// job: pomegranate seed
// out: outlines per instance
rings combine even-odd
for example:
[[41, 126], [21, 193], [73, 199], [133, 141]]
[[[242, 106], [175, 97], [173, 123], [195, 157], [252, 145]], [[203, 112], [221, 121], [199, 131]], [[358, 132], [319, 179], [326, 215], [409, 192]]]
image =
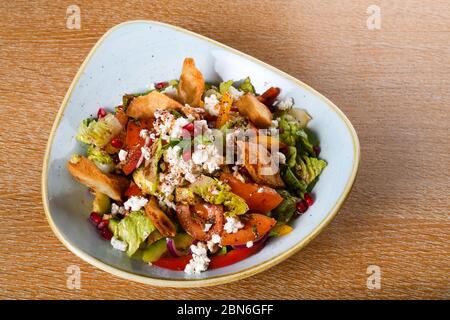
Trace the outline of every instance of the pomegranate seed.
[[108, 220], [102, 220], [97, 226], [98, 229], [102, 230], [106, 227], [108, 226], [109, 222]]
[[95, 224], [96, 226], [102, 221], [102, 217], [97, 213], [95, 212], [93, 212], [91, 213], [89, 218], [91, 222]]
[[168, 86], [168, 82], [160, 82], [156, 84], [155, 87], [156, 89], [160, 90]]
[[184, 127], [183, 125], [183, 129], [188, 131], [192, 134], [194, 131], [194, 125], [193, 123], [190, 123], [186, 124]]
[[121, 148], [123, 144], [121, 140], [120, 139], [116, 137], [117, 138], [113, 138], [111, 141], [111, 145], [116, 148]]
[[313, 148], [314, 154], [315, 152], [316, 157], [318, 157], [321, 151], [321, 150], [320, 146], [314, 146]]
[[187, 162], [188, 161], [191, 159], [191, 151], [188, 150], [184, 152], [183, 155], [183, 160]]
[[105, 109], [103, 108], [99, 108], [98, 113], [97, 111], [97, 115], [98, 119], [100, 119], [106, 116], [106, 114], [107, 114]]
[[314, 200], [310, 194], [309, 193], [305, 193], [304, 195], [304, 199], [306, 202], [308, 206], [312, 206], [314, 204]]
[[304, 200], [300, 200], [302, 201], [297, 202], [296, 206], [297, 210], [299, 213], [303, 213], [307, 211], [308, 207], [308, 205], [306, 201]]
[[111, 239], [113, 235], [111, 231], [110, 232], [109, 228], [104, 228], [101, 230], [101, 234], [103, 238], [107, 240], [111, 240]]

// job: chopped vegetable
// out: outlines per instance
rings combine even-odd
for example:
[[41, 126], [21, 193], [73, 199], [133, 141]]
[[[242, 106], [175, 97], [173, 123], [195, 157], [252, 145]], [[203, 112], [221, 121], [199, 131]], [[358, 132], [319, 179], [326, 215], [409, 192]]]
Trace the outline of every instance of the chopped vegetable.
[[111, 114], [109, 114], [104, 117], [98, 120], [90, 119], [85, 119], [80, 126], [76, 138], [79, 141], [88, 144], [92, 144], [98, 147], [102, 148], [110, 142], [112, 138], [119, 134], [122, 129], [121, 123]]

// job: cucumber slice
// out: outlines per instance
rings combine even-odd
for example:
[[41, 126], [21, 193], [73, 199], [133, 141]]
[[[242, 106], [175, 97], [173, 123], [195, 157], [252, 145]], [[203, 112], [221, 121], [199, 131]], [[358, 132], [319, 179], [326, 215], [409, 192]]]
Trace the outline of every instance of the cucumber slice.
[[142, 257], [143, 261], [149, 263], [147, 262], [152, 262], [156, 261], [162, 257], [167, 251], [167, 249], [166, 238], [162, 238], [154, 243], [144, 250]]
[[192, 243], [193, 239], [189, 234], [185, 233], [179, 233], [173, 238], [175, 246], [177, 249], [184, 250], [188, 249]]

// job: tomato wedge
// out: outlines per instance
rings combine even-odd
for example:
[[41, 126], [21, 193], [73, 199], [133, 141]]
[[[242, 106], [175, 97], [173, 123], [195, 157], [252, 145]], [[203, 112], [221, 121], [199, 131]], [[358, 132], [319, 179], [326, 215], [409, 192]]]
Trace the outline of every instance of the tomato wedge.
[[189, 262], [192, 257], [192, 255], [187, 255], [187, 256], [172, 258], [161, 258], [158, 260], [154, 262], [151, 264], [162, 268], [178, 271], [183, 271], [185, 267]]
[[259, 212], [263, 213], [268, 212], [277, 207], [284, 199], [272, 188], [266, 186], [262, 186], [254, 183], [245, 183], [230, 174], [221, 174], [220, 180], [226, 183], [231, 187], [231, 191], [245, 200], [250, 209], [255, 212]]
[[128, 197], [135, 196], [142, 196], [143, 194], [141, 189], [140, 189], [133, 181], [125, 192], [124, 195]]
[[[228, 266], [243, 260], [263, 249], [265, 242], [254, 245], [252, 248], [235, 249], [227, 253], [228, 254], [214, 256], [210, 258], [210, 263], [208, 269], [216, 269]], [[172, 258], [161, 258], [151, 264], [163, 268], [178, 271], [183, 271], [185, 267], [189, 262], [193, 255], [187, 255], [187, 256]]]

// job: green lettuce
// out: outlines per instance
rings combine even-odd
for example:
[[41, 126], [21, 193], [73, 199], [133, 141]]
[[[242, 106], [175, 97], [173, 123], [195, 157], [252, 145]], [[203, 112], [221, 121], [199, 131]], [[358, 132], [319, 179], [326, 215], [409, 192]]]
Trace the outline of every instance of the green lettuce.
[[289, 222], [292, 217], [296, 211], [296, 204], [298, 200], [299, 199], [293, 196], [286, 190], [281, 189], [276, 191], [283, 197], [283, 201], [276, 208], [271, 211], [273, 216], [278, 222], [285, 223]]
[[124, 218], [119, 222], [115, 221], [117, 223], [110, 223], [110, 228], [116, 238], [120, 239], [128, 244], [127, 255], [131, 256], [138, 250], [140, 246], [146, 239], [155, 228], [151, 221], [142, 209], [138, 211], [132, 212]]
[[196, 194], [202, 198], [207, 202], [218, 205], [223, 204], [226, 209], [226, 215], [229, 216], [241, 215], [247, 212], [249, 208], [244, 199], [231, 192], [231, 189], [228, 185], [221, 182], [216, 179], [203, 175], [202, 175], [192, 184], [190, 186], [191, 190]]
[[219, 91], [222, 95], [226, 93], [232, 85], [233, 84], [233, 80], [231, 80], [224, 82], [220, 83], [219, 87]]
[[164, 151], [161, 138], [159, 138], [152, 146], [152, 155], [150, 164], [146, 167], [141, 167], [135, 170], [133, 174], [133, 179], [136, 184], [146, 193], [153, 195], [157, 195], [158, 183], [158, 164], [162, 156]]
[[300, 160], [297, 165], [295, 169], [297, 176], [308, 185], [314, 181], [318, 177], [322, 171], [327, 165], [326, 161], [313, 157], [303, 156]]
[[255, 94], [255, 91], [254, 86], [253, 86], [249, 77], [248, 77], [240, 84], [239, 89], [245, 92], [246, 93], [250, 93]]
[[110, 164], [113, 162], [112, 158], [107, 152], [102, 149], [97, 147], [94, 145], [90, 145], [87, 150], [87, 157], [88, 159], [98, 163], [106, 165], [106, 164]]
[[91, 118], [83, 120], [78, 130], [78, 135], [77, 133], [76, 139], [81, 142], [88, 144], [92, 144], [100, 148], [101, 148], [107, 145], [113, 137], [119, 134], [122, 128], [120, 122], [111, 114], [107, 114], [106, 116], [98, 120], [95, 120]]
[[288, 187], [291, 190], [297, 194], [300, 195], [305, 192], [307, 188], [307, 184], [302, 180], [298, 178], [295, 174], [289, 167], [285, 167], [284, 172], [283, 170], [282, 178], [285, 183]]

